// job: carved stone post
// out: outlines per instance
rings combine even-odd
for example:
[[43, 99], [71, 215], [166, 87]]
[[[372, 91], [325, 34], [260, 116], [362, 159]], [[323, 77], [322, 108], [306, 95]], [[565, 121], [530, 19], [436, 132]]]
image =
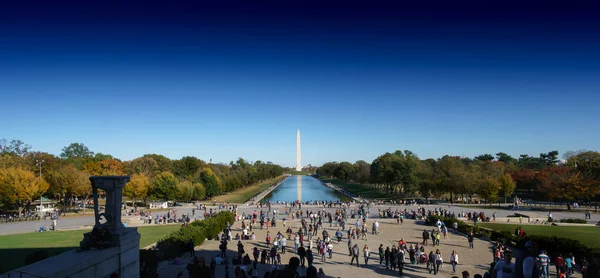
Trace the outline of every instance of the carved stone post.
[[[105, 228], [112, 233], [116, 233], [123, 228], [121, 221], [122, 190], [125, 185], [131, 179], [127, 176], [91, 176], [90, 180], [92, 184], [92, 190], [94, 202], [95, 222], [95, 228]], [[106, 197], [105, 212], [100, 213], [98, 205], [98, 189], [104, 190]]]

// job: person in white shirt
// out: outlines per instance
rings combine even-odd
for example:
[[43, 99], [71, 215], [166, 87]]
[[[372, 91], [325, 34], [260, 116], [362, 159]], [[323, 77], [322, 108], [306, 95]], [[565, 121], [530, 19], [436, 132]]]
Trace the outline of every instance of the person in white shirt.
[[379, 234], [378, 226], [379, 228], [379, 222], [377, 221], [376, 220], [374, 224], [375, 226], [375, 233], [378, 234]]
[[504, 253], [504, 260], [498, 262], [492, 271], [492, 278], [512, 278], [516, 277], [515, 274], [515, 265], [512, 261], [512, 254], [510, 250], [505, 250]]
[[453, 269], [453, 272], [455, 275], [456, 271], [456, 265], [459, 263], [458, 256], [457, 252], [454, 249], [452, 253], [450, 256], [450, 260], [449, 260], [451, 264]]

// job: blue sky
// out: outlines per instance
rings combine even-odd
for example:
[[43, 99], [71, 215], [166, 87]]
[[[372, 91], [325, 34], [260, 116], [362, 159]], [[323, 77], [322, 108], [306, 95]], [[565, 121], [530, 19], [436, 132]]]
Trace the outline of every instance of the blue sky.
[[423, 158], [451, 155], [473, 156], [484, 153], [536, 154], [553, 150], [600, 149], [600, 21], [597, 6], [583, 2], [576, 7], [503, 3], [501, 7], [470, 3], [464, 6], [441, 4], [434, 8], [378, 2], [370, 5], [348, 2], [270, 2], [232, 5], [179, 3], [176, 7], [151, 1], [126, 5], [50, 6], [36, 5], [3, 7], [0, 12], [0, 138], [20, 139], [40, 150], [56, 154], [71, 142], [82, 142], [95, 152], [109, 153], [125, 161], [148, 153], [159, 153], [175, 159], [188, 155], [223, 163], [240, 157], [292, 166], [295, 162], [295, 131], [302, 130], [303, 164], [319, 165], [327, 161], [370, 161], [386, 151], [408, 148]]

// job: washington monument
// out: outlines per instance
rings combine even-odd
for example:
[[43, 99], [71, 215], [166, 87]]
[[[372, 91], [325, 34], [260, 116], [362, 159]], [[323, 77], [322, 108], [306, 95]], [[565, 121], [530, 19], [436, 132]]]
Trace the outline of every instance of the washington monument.
[[300, 131], [298, 128], [297, 133], [297, 150], [296, 154], [297, 158], [296, 165], [296, 171], [300, 171], [302, 170], [301, 159], [301, 142], [300, 135]]

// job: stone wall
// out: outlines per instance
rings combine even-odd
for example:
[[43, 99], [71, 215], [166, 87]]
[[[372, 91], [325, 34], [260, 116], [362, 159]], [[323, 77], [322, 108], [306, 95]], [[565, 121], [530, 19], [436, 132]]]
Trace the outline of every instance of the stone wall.
[[108, 277], [114, 272], [119, 273], [119, 277], [124, 278], [139, 277], [139, 242], [140, 236], [136, 228], [125, 228], [123, 234], [119, 235], [120, 246], [105, 249], [95, 250], [88, 250], [80, 252], [73, 250], [66, 252], [4, 274], [0, 276], [0, 278], [38, 278], [42, 277], [47, 278], [103, 278]]

